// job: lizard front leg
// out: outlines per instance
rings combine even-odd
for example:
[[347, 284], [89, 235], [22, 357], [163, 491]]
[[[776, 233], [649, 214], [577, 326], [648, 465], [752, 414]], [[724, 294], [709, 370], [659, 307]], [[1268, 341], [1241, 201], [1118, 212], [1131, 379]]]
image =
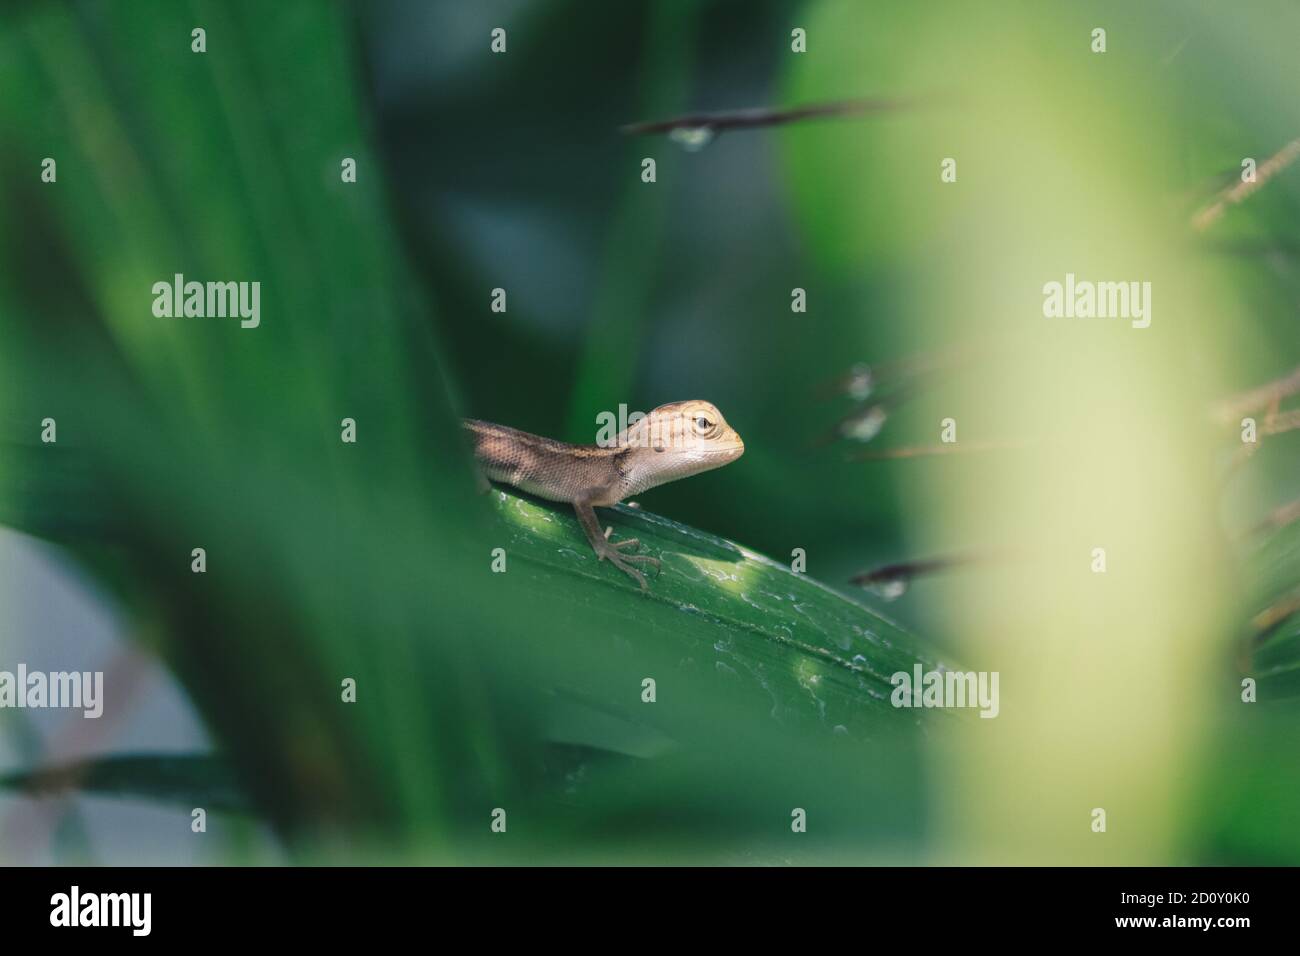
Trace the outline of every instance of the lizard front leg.
[[639, 542], [634, 538], [616, 542], [609, 540], [608, 536], [612, 528], [603, 534], [593, 506], [589, 501], [575, 501], [573, 505], [580, 523], [599, 560], [609, 560], [611, 564], [637, 581], [642, 590], [648, 590], [647, 582], [640, 571], [631, 566], [631, 562], [642, 562], [659, 567], [660, 561], [652, 556], [623, 554], [620, 549], [636, 547]]

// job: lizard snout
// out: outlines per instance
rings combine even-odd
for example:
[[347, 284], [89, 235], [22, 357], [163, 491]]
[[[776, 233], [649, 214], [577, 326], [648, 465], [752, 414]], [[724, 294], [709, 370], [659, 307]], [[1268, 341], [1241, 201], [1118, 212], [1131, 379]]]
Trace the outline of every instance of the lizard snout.
[[732, 429], [729, 436], [728, 449], [730, 456], [730, 460], [735, 460], [743, 455], [745, 448], [742, 438]]

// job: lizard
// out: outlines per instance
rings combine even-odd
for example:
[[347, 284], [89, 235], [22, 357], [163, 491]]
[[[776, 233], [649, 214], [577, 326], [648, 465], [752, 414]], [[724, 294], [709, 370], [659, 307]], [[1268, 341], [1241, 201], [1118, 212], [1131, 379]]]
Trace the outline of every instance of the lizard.
[[599, 561], [606, 560], [635, 580], [643, 591], [649, 590], [644, 576], [633, 564], [660, 566], [659, 560], [651, 556], [623, 553], [640, 545], [637, 538], [611, 541], [612, 527], [602, 532], [594, 507], [610, 507], [634, 495], [666, 483], [721, 467], [742, 456], [745, 444], [715, 406], [706, 401], [692, 400], [663, 405], [629, 424], [610, 444], [577, 445], [546, 438], [508, 427], [468, 418], [462, 422], [472, 439], [475, 458], [488, 479], [511, 486], [544, 499], [571, 505]]

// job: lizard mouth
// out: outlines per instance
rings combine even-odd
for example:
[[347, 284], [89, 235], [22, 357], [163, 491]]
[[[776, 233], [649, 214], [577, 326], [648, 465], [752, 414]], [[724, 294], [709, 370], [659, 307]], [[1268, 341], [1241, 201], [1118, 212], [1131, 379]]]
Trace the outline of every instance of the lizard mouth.
[[715, 454], [729, 462], [737, 459], [743, 455], [745, 448], [744, 443], [738, 434], [733, 432], [728, 441], [719, 448]]

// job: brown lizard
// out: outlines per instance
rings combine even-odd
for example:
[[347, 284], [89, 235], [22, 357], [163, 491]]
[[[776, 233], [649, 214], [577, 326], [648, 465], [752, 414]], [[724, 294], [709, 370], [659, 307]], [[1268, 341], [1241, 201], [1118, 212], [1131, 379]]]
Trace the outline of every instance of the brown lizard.
[[636, 538], [611, 542], [612, 527], [603, 533], [593, 507], [613, 505], [653, 487], [726, 465], [743, 455], [744, 443], [715, 407], [707, 401], [693, 400], [662, 405], [630, 425], [608, 444], [575, 445], [486, 422], [466, 418], [463, 426], [472, 434], [475, 457], [490, 480], [503, 483], [548, 500], [570, 503], [599, 560], [607, 560], [647, 589], [646, 579], [631, 563], [660, 566], [655, 557], [622, 553], [640, 544]]

